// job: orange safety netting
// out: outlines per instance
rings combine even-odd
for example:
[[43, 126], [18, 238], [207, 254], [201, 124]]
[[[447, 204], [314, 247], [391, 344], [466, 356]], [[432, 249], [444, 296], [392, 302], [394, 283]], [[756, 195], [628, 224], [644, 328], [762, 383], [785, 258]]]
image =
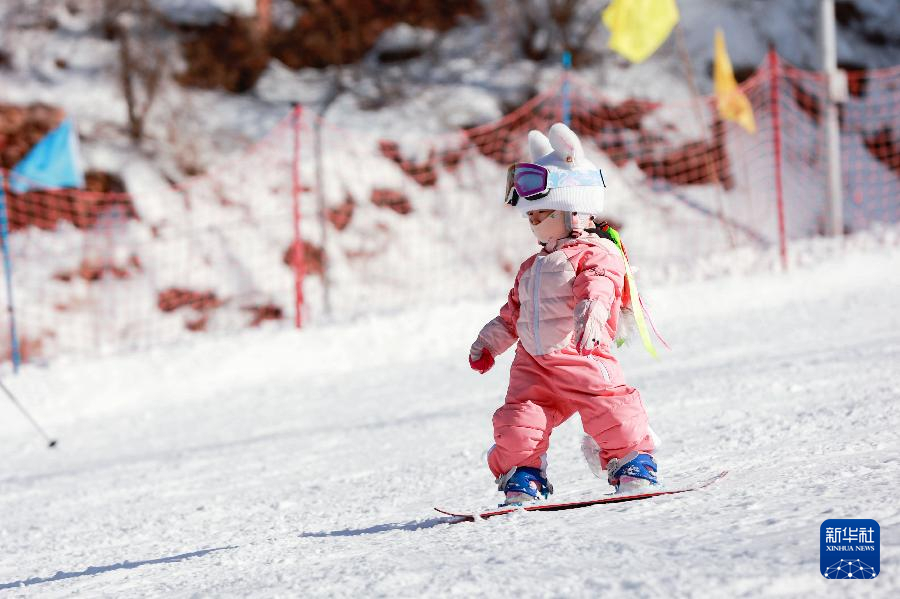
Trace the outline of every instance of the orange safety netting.
[[[272, 322], [291, 323], [300, 298], [304, 316], [314, 321], [461, 297], [502, 296], [520, 262], [534, 247], [526, 226], [500, 199], [507, 164], [528, 159], [526, 137], [530, 129], [543, 130], [563, 118], [562, 89], [568, 89], [570, 125], [584, 140], [590, 158], [607, 174], [607, 217], [621, 228], [636, 262], [652, 267], [744, 244], [769, 245], [828, 231], [827, 164], [823, 110], [826, 87], [822, 75], [768, 63], [740, 87], [752, 103], [758, 130], [753, 135], [717, 116], [713, 97], [675, 103], [609, 99], [574, 75], [548, 89], [496, 122], [433, 137], [410, 131], [387, 138], [364, 131], [343, 129], [306, 112], [294, 111], [254, 147], [203, 175], [175, 187], [152, 179], [129, 182], [130, 193], [104, 194], [69, 189], [5, 194], [14, 304], [22, 353], [26, 359], [154, 346], [205, 331], [232, 331]], [[849, 74], [850, 97], [839, 106], [845, 229], [851, 232], [900, 218], [900, 68]], [[0, 324], [1, 356], [10, 358], [8, 326]], [[777, 186], [776, 155], [780, 158], [781, 208]]]

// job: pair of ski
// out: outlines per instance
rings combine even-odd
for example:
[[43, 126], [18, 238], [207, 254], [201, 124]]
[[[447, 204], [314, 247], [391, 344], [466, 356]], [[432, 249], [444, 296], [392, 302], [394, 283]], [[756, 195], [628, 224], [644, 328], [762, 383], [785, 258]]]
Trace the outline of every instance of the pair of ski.
[[483, 512], [471, 512], [448, 510], [435, 507], [434, 509], [443, 514], [457, 518], [456, 522], [471, 521], [478, 519], [485, 519], [520, 511], [556, 511], [580, 508], [595, 505], [619, 503], [649, 499], [655, 497], [685, 493], [706, 488], [725, 476], [728, 471], [723, 471], [715, 476], [687, 486], [630, 495], [607, 495], [597, 498], [577, 501], [548, 503], [544, 502], [521, 506], [502, 506], [496, 509]]

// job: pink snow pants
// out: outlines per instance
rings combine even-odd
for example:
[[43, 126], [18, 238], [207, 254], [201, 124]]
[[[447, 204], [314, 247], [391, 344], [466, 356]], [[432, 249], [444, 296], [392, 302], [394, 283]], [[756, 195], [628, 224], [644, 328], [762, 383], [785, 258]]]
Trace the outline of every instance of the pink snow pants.
[[633, 450], [649, 453], [654, 450], [644, 406], [637, 390], [626, 385], [619, 364], [606, 348], [598, 348], [589, 356], [580, 355], [572, 346], [542, 356], [533, 356], [517, 343], [505, 404], [494, 413], [493, 422], [495, 445], [488, 454], [488, 464], [494, 476], [498, 477], [515, 467], [540, 467], [547, 451], [552, 430], [577, 412], [581, 415], [584, 431], [594, 439], [601, 449], [600, 458], [604, 467], [610, 459], [622, 457]]

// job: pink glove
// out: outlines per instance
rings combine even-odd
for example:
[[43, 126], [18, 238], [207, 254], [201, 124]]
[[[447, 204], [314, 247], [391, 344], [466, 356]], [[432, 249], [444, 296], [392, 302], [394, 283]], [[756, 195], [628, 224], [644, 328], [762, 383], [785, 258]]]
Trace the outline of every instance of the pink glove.
[[605, 309], [597, 302], [589, 300], [583, 300], [576, 305], [575, 314], [575, 326], [573, 334], [573, 339], [577, 351], [586, 356], [597, 346], [604, 337], [606, 322], [608, 316]]
[[471, 368], [483, 374], [489, 370], [494, 364], [494, 358], [491, 353], [484, 345], [480, 337], [473, 343], [470, 350], [469, 363]]

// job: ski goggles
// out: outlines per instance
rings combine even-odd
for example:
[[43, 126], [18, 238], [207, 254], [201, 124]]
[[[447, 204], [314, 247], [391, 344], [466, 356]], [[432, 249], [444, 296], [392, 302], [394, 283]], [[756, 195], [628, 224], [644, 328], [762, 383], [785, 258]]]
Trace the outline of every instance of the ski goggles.
[[563, 187], [578, 186], [599, 186], [606, 187], [601, 170], [555, 170], [551, 172], [543, 166], [531, 163], [513, 163], [507, 170], [507, 181], [504, 202], [512, 206], [516, 206], [520, 197], [530, 201], [537, 200], [546, 196], [551, 189]]

